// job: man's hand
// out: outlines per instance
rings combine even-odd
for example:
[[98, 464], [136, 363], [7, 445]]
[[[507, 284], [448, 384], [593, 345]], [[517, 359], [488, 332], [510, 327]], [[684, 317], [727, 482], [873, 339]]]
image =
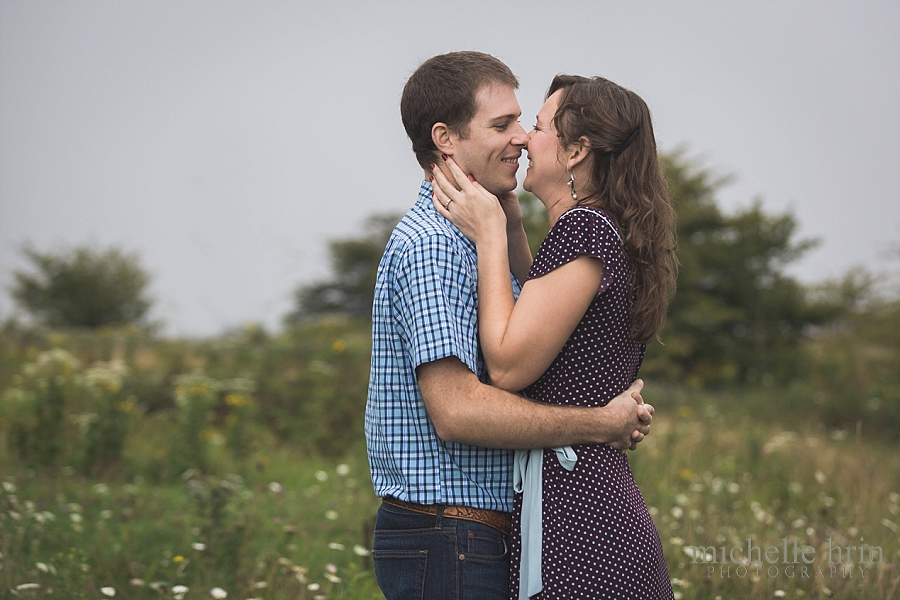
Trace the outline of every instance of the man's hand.
[[640, 380], [636, 380], [630, 387], [610, 401], [605, 407], [608, 411], [606, 418], [609, 425], [613, 427], [614, 439], [607, 444], [619, 450], [634, 449], [649, 433], [653, 414], [655, 410], [652, 405], [644, 404], [640, 393], [644, 383]]

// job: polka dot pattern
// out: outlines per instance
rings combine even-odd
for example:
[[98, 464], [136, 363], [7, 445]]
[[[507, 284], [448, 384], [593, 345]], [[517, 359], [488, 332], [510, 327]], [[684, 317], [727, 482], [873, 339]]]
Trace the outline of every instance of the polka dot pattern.
[[[542, 569], [543, 589], [534, 599], [672, 599], [673, 593], [658, 533], [628, 465], [627, 456], [606, 445], [575, 445], [578, 461], [573, 472], [565, 470], [549, 451], [543, 460], [543, 530]], [[580, 207], [567, 211], [555, 224], [537, 254], [528, 279], [539, 277], [585, 254], [602, 260], [605, 269], [598, 295], [548, 371], [525, 392], [531, 398], [556, 405], [603, 406], [634, 381], [643, 358], [644, 346], [630, 339], [627, 300], [630, 266], [611, 216], [600, 210]], [[519, 579], [521, 495], [516, 494], [512, 542], [511, 598], [518, 598]]]

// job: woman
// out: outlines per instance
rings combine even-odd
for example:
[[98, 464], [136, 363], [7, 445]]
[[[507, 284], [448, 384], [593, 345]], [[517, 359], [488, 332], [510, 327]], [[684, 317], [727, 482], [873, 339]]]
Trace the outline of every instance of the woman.
[[[646, 344], [658, 336], [675, 284], [673, 213], [659, 163], [648, 107], [637, 95], [605, 79], [558, 75], [553, 81], [528, 142], [529, 168], [523, 185], [544, 203], [552, 228], [534, 260], [517, 302], [510, 287], [505, 215], [496, 198], [467, 177], [451, 159], [443, 164], [453, 181], [440, 169], [434, 169], [435, 207], [475, 243], [478, 255], [479, 336], [493, 385], [519, 391], [538, 401], [571, 405], [603, 406], [636, 378]], [[511, 592], [517, 598], [673, 598], [658, 534], [630, 471], [626, 455], [607, 445], [585, 445], [547, 450], [519, 451], [516, 461], [516, 493], [513, 527]]]

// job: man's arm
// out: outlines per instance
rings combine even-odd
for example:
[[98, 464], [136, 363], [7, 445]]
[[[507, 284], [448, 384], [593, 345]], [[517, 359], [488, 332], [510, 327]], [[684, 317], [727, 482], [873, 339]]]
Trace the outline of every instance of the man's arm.
[[426, 409], [441, 440], [488, 447], [517, 449], [549, 447], [589, 443], [606, 443], [618, 449], [632, 448], [648, 434], [654, 408], [650, 405], [640, 404], [631, 396], [631, 392], [639, 393], [644, 384], [638, 381], [604, 407], [589, 408], [552, 405], [538, 403], [481, 383], [473, 372], [457, 358], [452, 356], [420, 365], [416, 370], [419, 386], [425, 402]]

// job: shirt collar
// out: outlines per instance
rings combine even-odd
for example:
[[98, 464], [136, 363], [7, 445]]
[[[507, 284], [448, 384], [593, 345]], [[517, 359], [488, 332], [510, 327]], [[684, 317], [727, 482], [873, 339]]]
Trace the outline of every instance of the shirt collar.
[[424, 179], [421, 185], [417, 201], [415, 206], [420, 210], [424, 212], [427, 217], [446, 227], [450, 231], [468, 248], [474, 253], [475, 251], [475, 246], [456, 226], [437, 211], [434, 206], [432, 200], [433, 188], [431, 183]]

